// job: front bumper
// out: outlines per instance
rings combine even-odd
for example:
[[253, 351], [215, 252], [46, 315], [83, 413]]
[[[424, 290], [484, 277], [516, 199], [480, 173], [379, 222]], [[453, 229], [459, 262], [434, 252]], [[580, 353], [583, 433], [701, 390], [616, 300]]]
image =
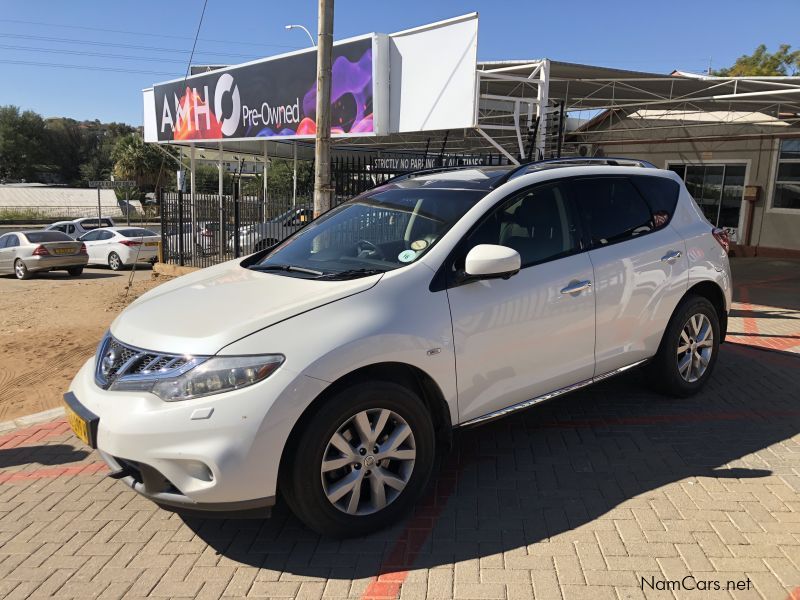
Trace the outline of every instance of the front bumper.
[[306, 405], [324, 389], [325, 382], [295, 373], [283, 366], [265, 381], [239, 390], [186, 401], [165, 402], [150, 393], [109, 391], [101, 389], [94, 381], [94, 357], [78, 372], [69, 390], [85, 408], [99, 417], [96, 440], [99, 453], [112, 470], [112, 475], [158, 504], [174, 508], [202, 511], [237, 511], [266, 508], [272, 505], [277, 494], [277, 480], [282, 452], [292, 428]]

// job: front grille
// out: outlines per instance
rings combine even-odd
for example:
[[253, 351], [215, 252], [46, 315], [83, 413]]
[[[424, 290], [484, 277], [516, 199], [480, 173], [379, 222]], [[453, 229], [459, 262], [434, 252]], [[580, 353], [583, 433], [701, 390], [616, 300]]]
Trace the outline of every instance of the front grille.
[[153, 352], [129, 346], [108, 335], [103, 341], [98, 352], [95, 371], [95, 379], [100, 386], [107, 390], [116, 380], [147, 377], [169, 377], [179, 375], [186, 366], [190, 368], [201, 362], [200, 358], [191, 356]]

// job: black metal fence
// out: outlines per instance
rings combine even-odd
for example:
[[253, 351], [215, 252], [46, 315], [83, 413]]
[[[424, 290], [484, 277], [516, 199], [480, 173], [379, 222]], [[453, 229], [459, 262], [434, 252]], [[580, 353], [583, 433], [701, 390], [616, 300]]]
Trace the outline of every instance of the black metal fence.
[[[280, 242], [313, 218], [313, 208], [309, 194], [297, 194], [293, 200], [289, 189], [271, 189], [267, 201], [262, 194], [238, 197], [238, 186], [234, 185], [228, 194], [199, 193], [192, 195], [180, 192], [162, 192], [159, 198], [161, 219], [162, 255], [164, 262], [199, 267], [205, 267], [252, 253]], [[332, 165], [332, 176], [335, 188], [334, 201], [335, 206], [402, 173], [414, 170], [444, 166], [493, 165], [505, 164], [505, 158], [498, 154], [474, 156], [456, 156], [396, 155], [386, 156], [371, 154], [363, 156], [336, 157]], [[368, 217], [374, 220], [378, 215]]]

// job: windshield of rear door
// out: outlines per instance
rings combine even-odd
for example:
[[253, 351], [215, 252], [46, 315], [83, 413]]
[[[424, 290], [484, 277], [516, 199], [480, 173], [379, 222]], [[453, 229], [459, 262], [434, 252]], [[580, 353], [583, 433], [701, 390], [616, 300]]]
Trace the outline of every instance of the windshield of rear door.
[[[367, 275], [391, 270], [413, 263], [423, 255], [473, 206], [486, 194], [488, 190], [446, 188], [402, 187], [386, 186], [366, 193], [335, 208], [290, 237], [251, 268], [292, 276], [311, 277], [322, 275], [330, 279]], [[292, 267], [302, 268], [308, 272], [293, 271]]]

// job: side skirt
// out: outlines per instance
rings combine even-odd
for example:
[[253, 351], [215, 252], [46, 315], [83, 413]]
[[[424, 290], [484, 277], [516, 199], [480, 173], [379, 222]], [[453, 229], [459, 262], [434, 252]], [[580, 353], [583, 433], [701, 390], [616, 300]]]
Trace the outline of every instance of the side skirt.
[[614, 370], [601, 374], [594, 377], [545, 394], [472, 419], [463, 423], [458, 424], [457, 427], [470, 427], [485, 423], [533, 406], [548, 400], [579, 389], [629, 370], [647, 362], [651, 359], [647, 358]]

